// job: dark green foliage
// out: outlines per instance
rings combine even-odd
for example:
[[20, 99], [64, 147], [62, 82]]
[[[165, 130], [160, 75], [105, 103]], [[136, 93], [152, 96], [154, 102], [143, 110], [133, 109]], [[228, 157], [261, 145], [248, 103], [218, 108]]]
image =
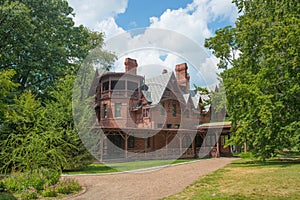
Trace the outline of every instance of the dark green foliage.
[[[33, 0], [18, 0], [12, 1], [0, 0], [0, 123], [0, 173], [8, 173], [16, 170], [20, 171], [35, 170], [43, 167], [59, 171], [63, 169], [80, 168], [91, 162], [91, 157], [82, 144], [74, 125], [72, 113], [72, 93], [74, 77], [82, 63], [84, 74], [89, 74], [94, 70], [92, 64], [100, 64], [104, 69], [109, 69], [115, 58], [113, 54], [102, 50], [103, 34], [90, 31], [83, 26], [75, 27], [71, 16], [73, 11], [66, 0], [37, 1]], [[88, 91], [86, 79], [90, 79], [86, 75], [83, 81], [84, 90]]]
[[13, 91], [15, 91], [18, 85], [11, 80], [14, 75], [15, 75], [15, 71], [13, 70], [3, 70], [5, 71], [0, 71], [0, 125], [4, 118], [4, 114], [8, 108], [8, 105], [13, 102], [11, 102], [10, 98], [13, 97]]
[[[0, 143], [2, 147], [0, 154], [0, 158], [3, 162], [3, 166], [0, 166], [1, 171], [6, 172], [13, 170], [30, 170], [37, 169], [41, 167], [48, 167], [52, 169], [60, 170], [61, 165], [67, 161], [63, 156], [64, 148], [67, 145], [60, 136], [55, 133], [55, 130], [51, 129], [51, 121], [46, 118], [47, 110], [42, 106], [40, 101], [35, 99], [35, 96], [29, 92], [22, 94], [19, 98], [15, 98], [15, 104], [11, 105], [9, 110], [5, 113], [5, 120], [1, 128], [1, 138]], [[52, 163], [48, 163], [50, 159]]]
[[[24, 1], [20, 0], [11, 1], [5, 0], [1, 0], [0, 11], [0, 71], [9, 69], [13, 69], [17, 72], [14, 78], [14, 82], [19, 83], [21, 93], [25, 88], [30, 89], [33, 93], [46, 98], [49, 90], [59, 78], [61, 78], [68, 74], [75, 74], [78, 69], [78, 64], [84, 60], [88, 54], [90, 50], [103, 43], [103, 36], [101, 33], [93, 32], [82, 26], [76, 27], [72, 19], [73, 11], [66, 0], [58, 0], [44, 1], [28, 0]], [[109, 58], [111, 54], [102, 52]]]
[[0, 144], [4, 147], [0, 153], [0, 157], [2, 162], [1, 171], [6, 172], [13, 170], [28, 170], [37, 169], [44, 167], [51, 169], [55, 169], [59, 171], [66, 169], [82, 168], [93, 161], [93, 157], [89, 154], [83, 145], [78, 135], [74, 124], [72, 112], [72, 89], [74, 77], [69, 76], [59, 82], [51, 93], [51, 100], [47, 101], [45, 106], [42, 106], [40, 101], [35, 98], [30, 92], [22, 94], [19, 99], [15, 98], [15, 102], [6, 113], [5, 118], [6, 119], [1, 128], [1, 137]]
[[[246, 140], [249, 148], [253, 152], [255, 156], [264, 159], [275, 155], [280, 150], [285, 149], [298, 148], [300, 143], [300, 123], [299, 119], [300, 113], [300, 70], [299, 55], [300, 17], [299, 19], [300, 6], [298, 1], [260, 1], [236, 0], [235, 2], [240, 10], [243, 10], [243, 14], [238, 18], [235, 28], [230, 27], [226, 27], [216, 32], [216, 36], [206, 40], [206, 47], [213, 49], [213, 53], [220, 59], [219, 67], [226, 69], [221, 75], [223, 79], [226, 90], [227, 110], [233, 125], [232, 143], [241, 144]], [[232, 56], [239, 52], [239, 57]]]
[[51, 91], [51, 96], [52, 100], [47, 102], [46, 106], [47, 112], [46, 117], [50, 120], [52, 129], [55, 130], [55, 134], [60, 136], [64, 143], [57, 146], [64, 146], [62, 154], [66, 161], [61, 165], [62, 169], [70, 169], [83, 168], [90, 164], [94, 159], [86, 149], [83, 144], [79, 136], [76, 128], [74, 122], [72, 108], [72, 95], [75, 76], [66, 76], [65, 78], [60, 80], [57, 84]]

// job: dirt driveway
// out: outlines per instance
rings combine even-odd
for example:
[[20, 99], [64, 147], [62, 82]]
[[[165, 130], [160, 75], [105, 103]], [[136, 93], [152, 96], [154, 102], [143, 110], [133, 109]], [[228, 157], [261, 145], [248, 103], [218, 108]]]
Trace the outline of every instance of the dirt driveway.
[[83, 194], [71, 199], [80, 200], [98, 200], [103, 199], [107, 200], [124, 199], [158, 199], [179, 192], [199, 178], [199, 177], [221, 168], [237, 159], [235, 158], [219, 158], [215, 159], [200, 160], [196, 162], [166, 167], [154, 170], [140, 172], [136, 172], [102, 175], [90, 175], [70, 176], [86, 187], [86, 192]]

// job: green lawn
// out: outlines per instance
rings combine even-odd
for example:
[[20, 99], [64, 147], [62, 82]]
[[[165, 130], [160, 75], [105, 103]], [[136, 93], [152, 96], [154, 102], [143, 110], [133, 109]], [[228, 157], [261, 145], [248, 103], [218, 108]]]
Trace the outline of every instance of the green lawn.
[[170, 164], [174, 164], [188, 162], [194, 161], [200, 159], [181, 159], [177, 160], [173, 160], [175, 161], [169, 160], [157, 160], [141, 161], [127, 162], [115, 163], [111, 163], [107, 165], [103, 164], [93, 164], [89, 165], [86, 169], [78, 171], [64, 172], [64, 174], [91, 174], [108, 173], [126, 171], [140, 169], [152, 167], [169, 165]]
[[291, 159], [271, 160], [264, 163], [247, 160], [238, 160], [227, 166], [201, 178], [186, 188], [181, 192], [164, 199], [242, 199], [268, 199], [272, 200], [277, 199], [300, 199], [300, 158]]

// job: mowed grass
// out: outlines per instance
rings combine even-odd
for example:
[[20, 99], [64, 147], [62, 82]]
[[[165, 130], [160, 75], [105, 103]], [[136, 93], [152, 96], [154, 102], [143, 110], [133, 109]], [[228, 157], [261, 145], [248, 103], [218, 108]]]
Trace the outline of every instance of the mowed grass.
[[286, 160], [272, 160], [264, 163], [247, 160], [238, 160], [227, 166], [201, 178], [186, 188], [180, 193], [170, 196], [166, 199], [218, 199], [218, 200], [223, 199], [267, 199], [273, 200], [280, 199], [300, 199], [300, 159], [288, 159]]
[[105, 164], [92, 164], [90, 165], [85, 169], [78, 171], [74, 171], [64, 172], [64, 174], [94, 174], [107, 173], [118, 172], [134, 170], [147, 168], [161, 166], [165, 166], [171, 164], [176, 164], [181, 163], [194, 161], [200, 159], [180, 159], [176, 160], [155, 160], [141, 161], [125, 162]]

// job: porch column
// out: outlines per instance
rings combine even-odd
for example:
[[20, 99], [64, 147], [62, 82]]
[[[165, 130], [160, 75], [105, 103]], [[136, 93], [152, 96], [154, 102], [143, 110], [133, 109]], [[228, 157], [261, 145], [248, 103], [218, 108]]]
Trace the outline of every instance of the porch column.
[[125, 148], [125, 158], [127, 161], [128, 155], [128, 138], [129, 138], [128, 134], [125, 134], [125, 139], [124, 137], [125, 141], [125, 146], [124, 144]]
[[179, 146], [180, 150], [180, 158], [182, 155], [182, 140], [183, 136], [182, 138], [183, 134], [181, 132], [179, 135], [179, 142], [180, 148]]
[[219, 139], [221, 139], [217, 137], [217, 133], [215, 133], [216, 143], [217, 151], [217, 155], [215, 156], [220, 157], [220, 150]]
[[191, 135], [190, 138], [192, 142], [192, 147], [193, 157], [197, 156], [196, 155], [195, 148], [195, 140], [196, 136], [193, 138]]
[[103, 162], [103, 153], [104, 151], [103, 150], [104, 146], [103, 148], [104, 144], [104, 133], [100, 133], [100, 154], [99, 161], [102, 162]]
[[165, 157], [168, 158], [168, 132], [166, 132], [165, 137]]

